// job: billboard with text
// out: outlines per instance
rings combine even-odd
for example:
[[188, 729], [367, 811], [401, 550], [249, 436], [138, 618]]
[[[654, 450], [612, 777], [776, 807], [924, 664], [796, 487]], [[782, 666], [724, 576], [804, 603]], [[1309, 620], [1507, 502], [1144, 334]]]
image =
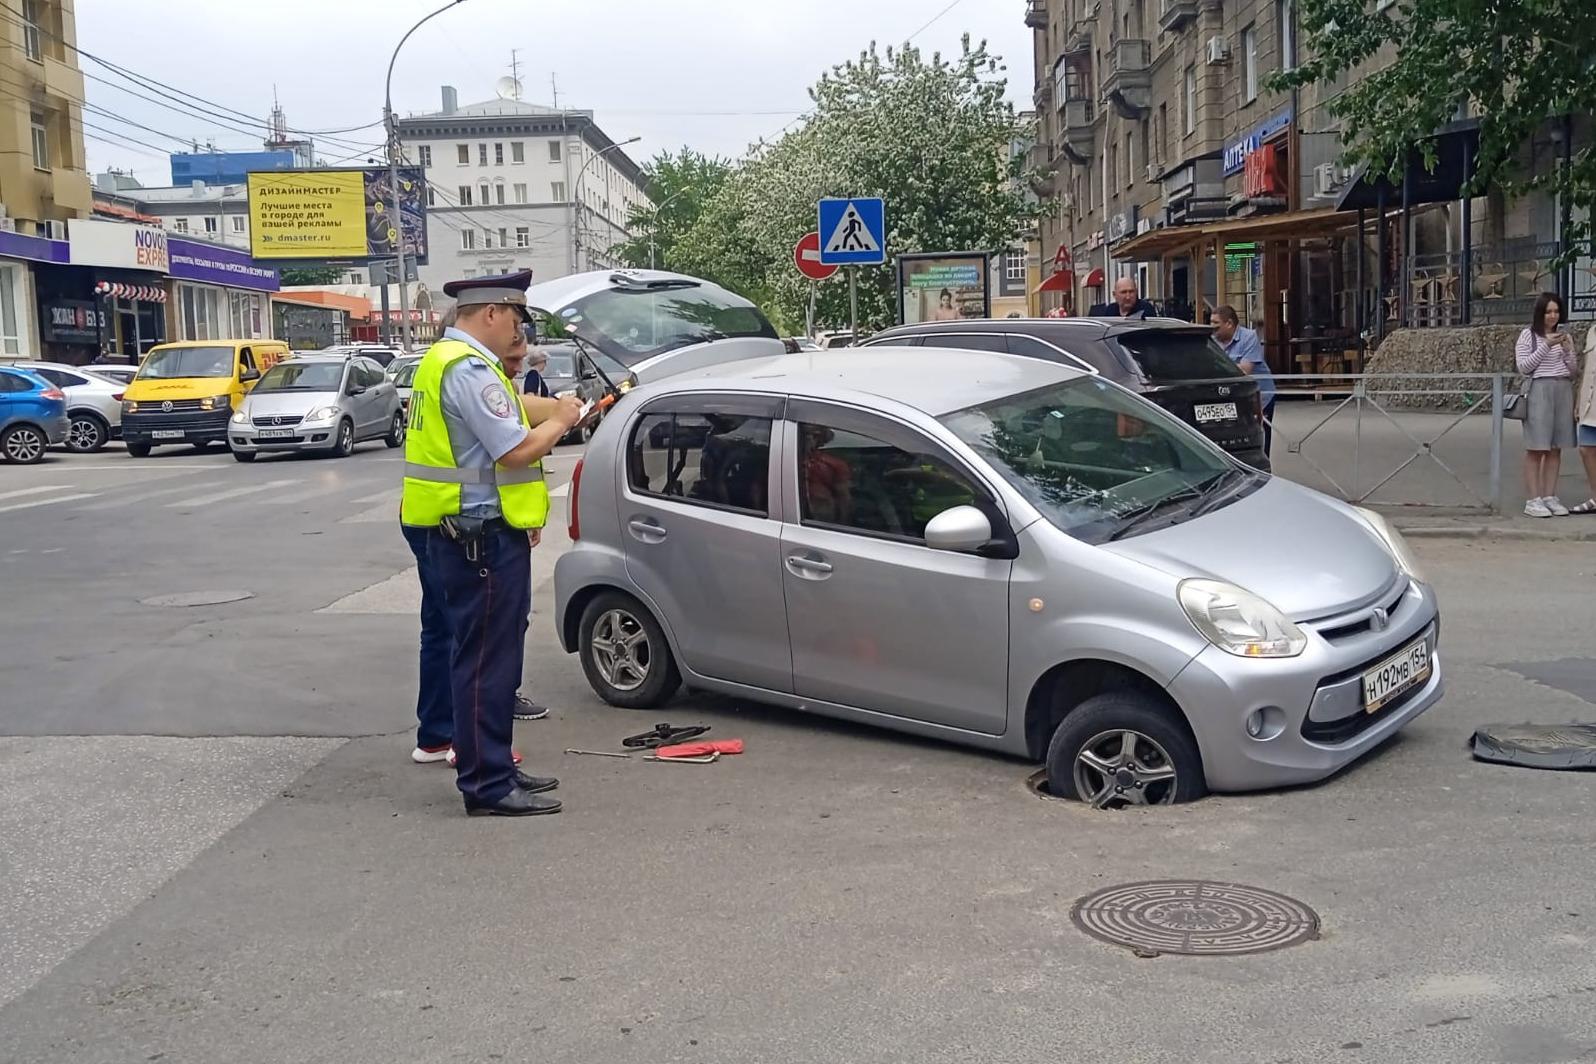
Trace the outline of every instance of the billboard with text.
[[369, 260], [395, 257], [402, 228], [407, 254], [420, 263], [426, 263], [425, 181], [419, 168], [402, 168], [399, 172], [399, 202], [403, 225], [395, 224], [388, 169], [382, 168], [261, 171], [248, 174], [251, 257], [268, 260]]

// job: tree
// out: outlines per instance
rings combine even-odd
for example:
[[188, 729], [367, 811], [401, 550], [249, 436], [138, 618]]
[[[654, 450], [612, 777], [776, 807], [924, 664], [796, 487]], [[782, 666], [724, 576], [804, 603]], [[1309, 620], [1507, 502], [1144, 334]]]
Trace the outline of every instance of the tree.
[[1467, 194], [1476, 196], [1494, 188], [1516, 197], [1535, 188], [1555, 191], [1573, 211], [1572, 239], [1589, 237], [1591, 209], [1596, 205], [1596, 156], [1589, 145], [1573, 153], [1571, 165], [1542, 167], [1539, 173], [1526, 173], [1523, 150], [1552, 121], [1561, 123], [1565, 116], [1588, 123], [1596, 108], [1596, 4], [1589, 0], [1399, 0], [1395, 5], [1359, 0], [1300, 0], [1302, 26], [1310, 57], [1295, 70], [1272, 77], [1276, 89], [1328, 84], [1370, 70], [1330, 104], [1331, 113], [1341, 119], [1349, 157], [1396, 179], [1412, 155], [1433, 169], [1436, 162], [1433, 134], [1456, 117], [1463, 102], [1480, 121], [1480, 141], [1476, 174]]
[[285, 267], [280, 270], [280, 283], [285, 286], [319, 286], [337, 284], [347, 271], [347, 267], [324, 266], [326, 267]]
[[634, 236], [611, 249], [613, 255], [627, 265], [640, 268], [678, 269], [674, 256], [680, 237], [692, 227], [707, 200], [723, 186], [733, 168], [728, 161], [683, 148], [679, 154], [661, 153], [642, 168], [652, 204], [633, 207], [628, 215], [627, 226]]

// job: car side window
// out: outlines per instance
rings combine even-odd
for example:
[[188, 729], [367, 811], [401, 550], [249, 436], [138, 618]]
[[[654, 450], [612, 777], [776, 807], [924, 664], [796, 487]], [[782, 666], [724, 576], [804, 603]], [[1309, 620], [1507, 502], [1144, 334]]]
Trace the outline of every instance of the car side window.
[[1007, 353], [1009, 349], [1004, 336], [999, 334], [938, 333], [923, 335], [922, 346], [987, 351], [1002, 353]]
[[929, 440], [925, 449], [909, 450], [866, 433], [818, 420], [799, 421], [798, 481], [801, 523], [914, 541], [923, 541], [925, 526], [932, 518], [953, 506], [987, 504], [990, 497], [963, 472], [932, 451]]
[[31, 386], [24, 378], [12, 373], [0, 371], [0, 393], [18, 393], [31, 390]]
[[63, 388], [84, 383], [81, 379], [69, 374], [49, 368], [37, 367], [31, 371], [57, 387]]
[[732, 413], [658, 412], [646, 413], [634, 427], [627, 454], [628, 485], [639, 494], [730, 509], [768, 516], [769, 458], [772, 418]]
[[238, 361], [240, 371], [252, 370], [257, 368], [251, 349], [247, 347], [240, 349]]
[[359, 380], [368, 387], [374, 387], [383, 382], [385, 376], [381, 369], [374, 363], [367, 361], [361, 361], [358, 365]]
[[1083, 363], [1078, 358], [1035, 338], [1019, 334], [1011, 334], [1007, 337], [1009, 353], [1064, 364], [1078, 369]]

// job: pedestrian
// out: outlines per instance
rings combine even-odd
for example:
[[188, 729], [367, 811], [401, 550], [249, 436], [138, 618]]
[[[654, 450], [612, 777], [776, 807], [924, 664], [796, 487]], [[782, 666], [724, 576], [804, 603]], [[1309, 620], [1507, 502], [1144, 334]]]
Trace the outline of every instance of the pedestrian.
[[1234, 363], [1245, 373], [1257, 379], [1264, 426], [1264, 452], [1269, 455], [1272, 444], [1272, 428], [1276, 399], [1276, 385], [1264, 355], [1261, 342], [1256, 330], [1240, 326], [1238, 312], [1227, 304], [1216, 307], [1212, 313], [1215, 339]]
[[1118, 317], [1125, 318], [1154, 316], [1157, 312], [1150, 302], [1141, 298], [1136, 281], [1132, 277], [1122, 276], [1115, 281], [1113, 289], [1113, 301], [1095, 305], [1091, 309], [1089, 317]]
[[1571, 335], [1560, 327], [1564, 319], [1562, 299], [1554, 293], [1542, 293], [1535, 302], [1530, 325], [1521, 332], [1514, 348], [1517, 370], [1528, 380], [1527, 409], [1523, 425], [1525, 453], [1524, 470], [1527, 499], [1524, 510], [1525, 515], [1538, 518], [1569, 515], [1569, 511], [1556, 495], [1563, 448], [1576, 445], [1572, 378], [1576, 372], [1578, 358]]
[[[579, 420], [575, 401], [517, 400], [501, 364], [530, 318], [525, 302], [532, 271], [511, 275], [450, 282], [443, 291], [456, 300], [456, 322], [424, 355], [415, 373], [406, 446], [401, 522], [424, 533], [426, 554], [453, 635], [449, 673], [457, 783], [467, 814], [521, 816], [559, 812], [562, 804], [544, 793], [558, 787], [558, 780], [525, 775], [516, 768], [511, 744], [516, 688], [521, 671], [530, 604], [530, 549], [539, 539], [550, 505], [540, 461]], [[534, 423], [532, 401], [547, 415]]]
[[552, 395], [545, 382], [542, 375], [548, 364], [548, 354], [540, 347], [528, 341], [526, 358], [526, 370], [523, 382], [523, 392], [528, 395], [552, 398]]
[[1591, 494], [1587, 500], [1570, 508], [1570, 513], [1578, 515], [1596, 515], [1596, 326], [1587, 330], [1584, 357], [1584, 367], [1576, 410], [1578, 421], [1576, 428], [1576, 440]]

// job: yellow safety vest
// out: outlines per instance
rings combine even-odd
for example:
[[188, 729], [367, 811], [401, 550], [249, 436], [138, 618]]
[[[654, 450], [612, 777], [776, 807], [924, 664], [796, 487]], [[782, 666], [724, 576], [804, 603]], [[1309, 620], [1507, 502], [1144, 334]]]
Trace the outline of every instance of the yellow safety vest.
[[441, 387], [445, 371], [460, 359], [474, 357], [489, 365], [504, 385], [522, 425], [531, 428], [524, 407], [517, 399], [514, 386], [496, 360], [488, 359], [466, 342], [444, 339], [431, 346], [416, 369], [409, 409], [401, 514], [403, 525], [434, 528], [447, 516], [460, 515], [463, 484], [493, 484], [496, 488], [503, 518], [512, 527], [524, 529], [541, 528], [547, 520], [549, 497], [540, 462], [524, 470], [509, 470], [497, 465], [490, 469], [461, 469], [455, 460], [442, 407]]

